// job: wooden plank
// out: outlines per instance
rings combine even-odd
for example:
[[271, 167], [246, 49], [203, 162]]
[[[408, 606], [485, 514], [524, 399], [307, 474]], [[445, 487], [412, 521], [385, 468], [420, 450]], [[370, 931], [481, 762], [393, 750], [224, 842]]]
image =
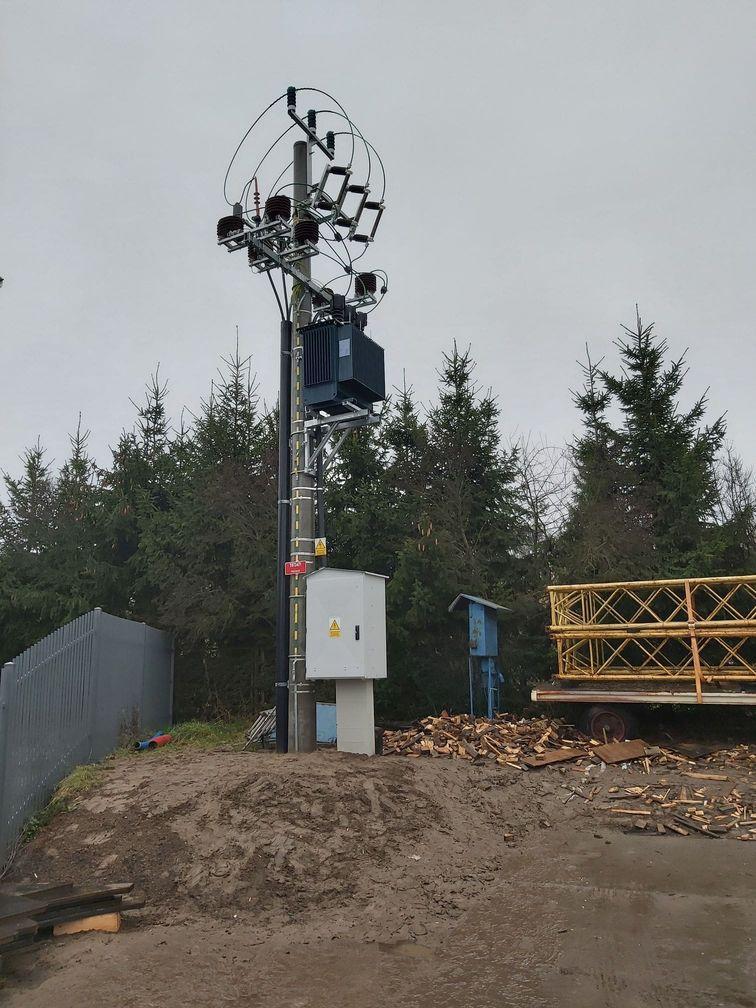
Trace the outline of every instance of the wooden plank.
[[132, 890], [134, 883], [121, 883], [89, 887], [82, 887], [70, 885], [53, 886], [28, 890], [6, 891], [0, 895], [0, 923], [28, 917], [37, 918], [55, 911], [115, 898]]
[[631, 741], [612, 743], [597, 746], [593, 749], [593, 753], [601, 758], [605, 764], [615, 764], [645, 757], [647, 745], [642, 739], [631, 740]]
[[57, 937], [87, 932], [96, 931], [108, 933], [117, 933], [121, 926], [121, 915], [118, 911], [111, 913], [87, 917], [55, 925], [53, 929], [53, 936]]
[[610, 807], [600, 808], [600, 811], [608, 812], [614, 814], [633, 816], [651, 816], [652, 814], [651, 810], [628, 809]]
[[562, 748], [562, 749], [551, 750], [532, 756], [524, 756], [520, 757], [522, 762], [526, 764], [529, 768], [537, 768], [555, 763], [573, 760], [586, 755], [584, 751], [573, 749]]

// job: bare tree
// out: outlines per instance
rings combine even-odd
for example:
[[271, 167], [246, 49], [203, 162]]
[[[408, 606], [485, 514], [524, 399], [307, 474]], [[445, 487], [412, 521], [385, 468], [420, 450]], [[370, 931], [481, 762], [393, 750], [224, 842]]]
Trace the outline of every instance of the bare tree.
[[740, 525], [741, 534], [752, 550], [756, 550], [756, 483], [753, 470], [746, 467], [742, 460], [734, 451], [732, 445], [728, 444], [718, 460], [716, 470], [717, 489], [714, 519], [718, 525]]
[[510, 441], [510, 446], [516, 460], [521, 502], [525, 512], [525, 525], [528, 530], [529, 540], [524, 546], [535, 557], [542, 556], [549, 552], [565, 525], [572, 496], [574, 480], [572, 458], [567, 448], [550, 446], [544, 439], [535, 439], [531, 433]]

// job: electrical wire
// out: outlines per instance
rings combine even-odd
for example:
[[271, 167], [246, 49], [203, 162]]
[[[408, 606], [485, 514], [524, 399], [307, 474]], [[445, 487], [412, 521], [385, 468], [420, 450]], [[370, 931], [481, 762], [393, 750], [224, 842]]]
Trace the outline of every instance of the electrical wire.
[[271, 271], [265, 271], [268, 278], [277, 302], [282, 321], [285, 321], [287, 317], [284, 313], [283, 307], [281, 301], [279, 294], [276, 288], [271, 275]]
[[[374, 153], [381, 170], [382, 180], [381, 203], [385, 197], [387, 181], [384, 163], [375, 146], [367, 140], [361, 130], [353, 123], [344, 107], [333, 95], [319, 88], [306, 87], [297, 89], [298, 92], [308, 92], [322, 95], [334, 103], [341, 110], [321, 109], [316, 111], [316, 115], [333, 115], [344, 119], [350, 129], [334, 133], [334, 136], [349, 136], [351, 141], [351, 149], [348, 167], [353, 165], [356, 148], [356, 135], [363, 142], [367, 160], [367, 175], [365, 186], [369, 185], [372, 172], [372, 161], [370, 151]], [[344, 297], [348, 295], [354, 281], [354, 265], [368, 252], [369, 244], [354, 258], [343, 240], [329, 220], [319, 220], [319, 224], [326, 224], [334, 235], [333, 240], [321, 235], [329, 247], [330, 254], [321, 249], [321, 254], [344, 268], [344, 272], [330, 280], [323, 286], [329, 286], [343, 279], [349, 279]], [[263, 155], [250, 179], [244, 185], [241, 198], [246, 216], [250, 213], [247, 203], [252, 185], [266, 159], [278, 144], [297, 124], [293, 122], [270, 146]], [[227, 184], [231, 169], [240, 150], [249, 135], [266, 113], [287, 94], [282, 94], [268, 105], [253, 122], [241, 139], [229, 163], [224, 180], [224, 197], [227, 203], [232, 206], [227, 195]], [[282, 318], [289, 318], [292, 310], [291, 296], [287, 293], [285, 276], [282, 270], [283, 304], [270, 273], [268, 275]], [[268, 198], [286, 188], [292, 187], [294, 183], [287, 183], [275, 189], [284, 175], [291, 167], [294, 161], [290, 161], [279, 174], [270, 188]], [[385, 277], [384, 287], [388, 287], [388, 278], [384, 271], [373, 271]], [[346, 255], [348, 266], [341, 254], [341, 248]], [[369, 311], [378, 306], [384, 295]]]
[[270, 146], [260, 160], [255, 170], [252, 174], [252, 178], [257, 177], [261, 167], [267, 157], [284, 136], [293, 129], [294, 129], [297, 124], [293, 123], [288, 126]]
[[251, 132], [267, 112], [282, 99], [286, 97], [286, 92], [271, 102], [258, 116], [253, 122], [243, 136], [230, 160], [224, 179], [223, 190], [224, 198], [229, 206], [234, 206], [227, 198], [227, 184], [229, 175], [234, 162], [243, 144]]
[[[293, 165], [293, 159], [280, 173], [272, 185], [270, 189], [268, 194], [268, 198], [274, 194], [273, 190], [282, 177]], [[276, 191], [275, 195], [276, 194], [288, 186], [294, 183], [288, 183], [285, 185], [280, 187], [280, 189]]]

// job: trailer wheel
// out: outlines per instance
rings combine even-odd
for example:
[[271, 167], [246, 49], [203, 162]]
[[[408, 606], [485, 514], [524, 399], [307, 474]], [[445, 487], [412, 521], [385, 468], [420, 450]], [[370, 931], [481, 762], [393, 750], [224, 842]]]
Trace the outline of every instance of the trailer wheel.
[[582, 714], [580, 720], [580, 727], [584, 734], [602, 742], [619, 742], [638, 737], [638, 722], [636, 717], [630, 709], [624, 705], [591, 705]]

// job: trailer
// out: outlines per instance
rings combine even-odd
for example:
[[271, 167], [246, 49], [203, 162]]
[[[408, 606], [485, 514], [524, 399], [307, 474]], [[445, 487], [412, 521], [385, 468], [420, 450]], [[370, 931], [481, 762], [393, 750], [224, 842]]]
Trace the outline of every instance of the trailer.
[[580, 728], [596, 738], [626, 739], [637, 734], [636, 706], [654, 704], [756, 706], [756, 574], [743, 576], [548, 586], [552, 615], [548, 631], [556, 646], [557, 670], [554, 683], [535, 687], [530, 695], [535, 702], [584, 704]]

